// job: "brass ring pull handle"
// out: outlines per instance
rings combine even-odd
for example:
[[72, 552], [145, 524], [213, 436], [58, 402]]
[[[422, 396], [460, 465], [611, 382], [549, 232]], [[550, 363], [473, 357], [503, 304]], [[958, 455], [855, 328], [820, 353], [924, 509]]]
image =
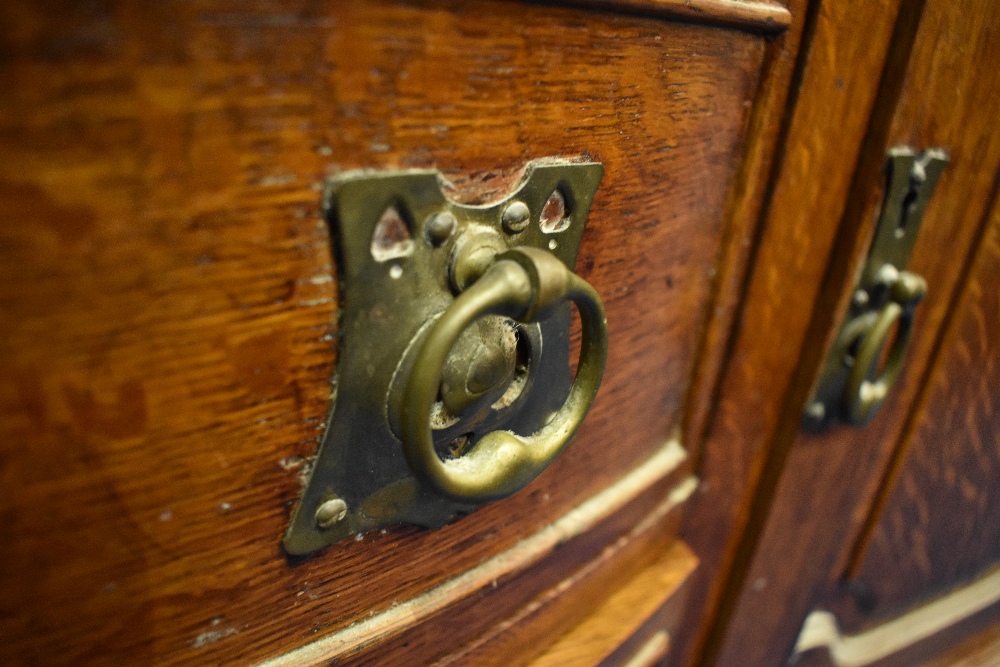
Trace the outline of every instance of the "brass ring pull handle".
[[[845, 392], [848, 419], [855, 424], [865, 424], [872, 418], [891, 390], [901, 370], [913, 332], [914, 308], [926, 293], [926, 282], [919, 276], [904, 271], [893, 276], [888, 302], [878, 313], [870, 329], [865, 333], [850, 373]], [[898, 321], [898, 330], [881, 372], [878, 367], [882, 352], [892, 328]]]
[[[558, 455], [577, 431], [596, 396], [602, 378], [607, 354], [607, 326], [603, 305], [595, 290], [552, 254], [536, 248], [520, 247], [500, 255], [481, 277], [459, 295], [432, 326], [417, 355], [416, 362], [406, 386], [401, 412], [401, 437], [406, 458], [418, 477], [443, 495], [461, 502], [480, 503], [507, 497], [527, 485]], [[526, 323], [544, 319], [550, 310], [567, 299], [576, 303], [582, 322], [582, 344], [576, 376], [565, 402], [548, 423], [532, 435], [524, 436], [505, 431], [492, 431], [482, 436], [469, 452], [457, 459], [443, 461], [435, 450], [430, 423], [431, 412], [438, 395], [443, 368], [450, 351], [463, 330], [483, 315], [501, 315]]]
[[805, 403], [801, 425], [810, 431], [821, 432], [838, 422], [860, 426], [870, 422], [898, 379], [913, 335], [915, 307], [926, 293], [927, 284], [921, 277], [906, 271], [917, 240], [921, 223], [933, 192], [948, 161], [946, 152], [933, 148], [920, 152], [906, 146], [896, 146], [888, 151], [883, 204], [866, 258], [856, 274], [849, 306], [845, 309], [809, 398]]

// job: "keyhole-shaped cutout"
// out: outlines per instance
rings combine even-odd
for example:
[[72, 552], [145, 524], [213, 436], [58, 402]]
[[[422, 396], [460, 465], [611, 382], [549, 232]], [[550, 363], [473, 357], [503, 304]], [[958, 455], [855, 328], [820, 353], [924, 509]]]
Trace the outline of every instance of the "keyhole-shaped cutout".
[[385, 262], [392, 259], [410, 255], [413, 250], [414, 242], [408, 225], [396, 206], [392, 205], [385, 209], [375, 227], [372, 238], [371, 247], [371, 255], [378, 262]]
[[545, 233], [550, 234], [560, 232], [568, 228], [570, 221], [570, 211], [565, 197], [560, 188], [556, 188], [549, 196], [543, 207], [539, 222], [541, 230]]
[[896, 238], [901, 238], [906, 235], [907, 226], [910, 221], [920, 193], [916, 187], [911, 186], [904, 199], [901, 207], [902, 211], [900, 216], [898, 225], [894, 233]]

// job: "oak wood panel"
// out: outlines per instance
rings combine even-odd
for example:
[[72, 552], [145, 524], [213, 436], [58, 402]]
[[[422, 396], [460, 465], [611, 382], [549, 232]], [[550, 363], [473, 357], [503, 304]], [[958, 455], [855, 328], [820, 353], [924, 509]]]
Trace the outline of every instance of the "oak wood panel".
[[[883, 81], [885, 90], [869, 131], [869, 150], [863, 155], [827, 278], [827, 289], [820, 297], [809, 334], [810, 343], [794, 388], [788, 397], [786, 429], [775, 444], [789, 453], [747, 575], [743, 580], [718, 664], [771, 664], [786, 659], [806, 613], [814, 606], [832, 606], [847, 632], [860, 625], [856, 607], [842, 594], [840, 580], [847, 572], [858, 537], [937, 344], [941, 327], [965, 270], [965, 259], [979, 235], [994, 192], [1000, 157], [1000, 139], [991, 131], [993, 115], [988, 111], [1000, 84], [996, 71], [979, 68], [974, 64], [994, 57], [996, 19], [982, 2], [947, 3], [931, 0], [921, 14], [920, 5], [906, 7], [896, 28], [912, 34], [913, 52], [898, 33], [899, 55], [893, 55]], [[839, 426], [820, 436], [798, 431], [797, 425], [816, 372], [849, 299], [855, 270], [864, 256], [881, 199], [879, 177], [888, 145], [945, 146], [952, 158], [925, 217], [910, 268], [927, 279], [932, 288], [917, 314], [916, 331], [900, 381], [874, 421], [863, 429]], [[765, 633], [774, 640], [758, 653], [747, 653], [748, 640]], [[889, 130], [881, 137], [878, 128], [885, 121]], [[901, 86], [899, 98], [890, 91]]]
[[963, 640], [956, 642], [952, 637], [948, 643], [942, 643], [937, 651], [930, 651], [924, 654], [938, 654], [926, 662], [925, 667], [993, 667], [1000, 655], [1000, 605], [982, 612], [957, 629], [963, 631]]
[[906, 452], [887, 489], [888, 499], [880, 509], [873, 532], [851, 578], [864, 584], [871, 607], [865, 610], [867, 622], [874, 622], [963, 584], [997, 565], [1000, 555], [1000, 485], [1000, 441], [996, 436], [1000, 427], [1000, 291], [1000, 208], [995, 207], [988, 231], [977, 252], [976, 262], [962, 288], [961, 303], [949, 316], [949, 329], [929, 377], [931, 382], [917, 410], [912, 431], [905, 444]]
[[[463, 644], [460, 649], [436, 661], [434, 665], [510, 666], [529, 663], [533, 665], [578, 663], [597, 664], [634, 633], [665, 604], [680, 606], [679, 590], [697, 564], [697, 560], [686, 546], [673, 540], [680, 513], [654, 510], [650, 515], [637, 521], [635, 527], [609, 543], [597, 556], [526, 604], [487, 632]], [[635, 601], [626, 608], [613, 604], [622, 597]], [[595, 624], [603, 629], [597, 636], [590, 630]], [[588, 637], [589, 641], [581, 642], [578, 637]]]
[[[455, 573], [502, 551], [640, 464], [672, 432], [691, 370], [721, 234], [725, 198], [765, 45], [758, 35], [638, 17], [500, 2], [343, 3], [339, 2], [24, 2], [0, 6], [0, 320], [0, 373], [14, 381], [0, 386], [2, 513], [10, 536], [0, 546], [0, 658], [3, 662], [171, 664], [252, 661], [284, 652], [429, 589]], [[482, 202], [510, 189], [529, 158], [588, 156], [607, 165], [592, 211], [577, 270], [605, 297], [611, 338], [605, 386], [576, 443], [525, 492], [437, 532], [398, 528], [334, 546], [315, 558], [289, 563], [278, 542], [323, 428], [336, 349], [336, 291], [318, 195], [324, 176], [346, 168], [439, 167], [451, 177], [456, 198]]]
[[[769, 447], [781, 423], [785, 398], [793, 379], [810, 320], [810, 305], [819, 293], [868, 122], [878, 90], [878, 80], [888, 51], [897, 3], [888, 1], [853, 6], [828, 2], [812, 3], [795, 76], [801, 84], [783, 141], [775, 179], [766, 191], [760, 240], [752, 256], [752, 269], [743, 297], [707, 431], [699, 471], [704, 484], [685, 520], [682, 534], [700, 558], [702, 586], [694, 585], [688, 612], [712, 619], [702, 629], [724, 628], [729, 611], [724, 598], [726, 589], [742, 579], [740, 544], [751, 542], [756, 526], [750, 522], [754, 511], [766, 513], [766, 507], [753, 507], [763, 473], [775, 467]], [[718, 639], [702, 634], [692, 654], [695, 660]], [[859, 40], [855, 25], [866, 24], [865, 40]], [[755, 650], [764, 650], [763, 642], [755, 642]]]
[[[830, 660], [842, 667], [859, 667], [881, 663], [883, 659], [890, 659], [896, 664], [912, 664], [914, 657], [925, 658], [930, 654], [926, 650], [929, 644], [951, 637], [960, 636], [961, 628], [978, 622], [978, 618], [1000, 603], [1000, 568], [964, 586], [861, 632], [853, 634], [842, 633], [835, 615], [826, 609], [817, 609], [811, 612], [803, 624], [795, 645], [795, 652], [788, 662], [795, 662], [799, 655], [812, 649], [820, 649], [828, 653]], [[910, 655], [910, 663], [901, 659]]]
[[891, 656], [872, 664], [872, 667], [910, 667], [915, 664], [924, 667], [995, 667], [1000, 653], [998, 638], [1000, 631], [1000, 605], [994, 605], [962, 621], [951, 625], [946, 629]]
[[[788, 31], [768, 43], [761, 83], [751, 111], [743, 161], [732, 186], [726, 216], [728, 223], [716, 270], [711, 307], [708, 311], [691, 389], [686, 403], [682, 433], [696, 463], [701, 461], [708, 428], [719, 396], [722, 374], [736, 330], [734, 325], [744, 304], [750, 266], [757, 250], [763, 213], [767, 208], [782, 160], [781, 149], [785, 142], [796, 93], [790, 90], [805, 26], [807, 0], [795, 0], [790, 6], [793, 22]], [[716, 603], [710, 600], [712, 583], [720, 576], [719, 563], [724, 556], [725, 542], [700, 542], [703, 563], [694, 576], [689, 605], [681, 626], [671, 639], [670, 664], [687, 664], [704, 639]], [[700, 531], [700, 521], [689, 524], [689, 531]]]
[[731, 188], [726, 217], [728, 223], [715, 272], [712, 307], [708, 310], [696, 368], [684, 416], [683, 437], [696, 460], [700, 459], [701, 447], [717, 394], [720, 372], [726, 359], [734, 322], [743, 299], [748, 270], [760, 230], [761, 214], [767, 204], [780, 160], [779, 151], [786, 133], [790, 99], [794, 99], [796, 92], [789, 90], [804, 26], [807, 0], [795, 0], [791, 6], [795, 20], [787, 32], [768, 43], [759, 87], [753, 103], [744, 146], [744, 156]]
[[[537, 659], [531, 663], [532, 667], [560, 667], [625, 664], [648, 643], [649, 639], [659, 634], [665, 634], [669, 637], [668, 626], [671, 607], [679, 607], [679, 590], [685, 583], [687, 576], [697, 563], [693, 553], [682, 544], [678, 542], [663, 551], [660, 557], [618, 588], [606, 589], [602, 595], [605, 599], [599, 608], [584, 621], [560, 638]], [[669, 648], [669, 639], [663, 645], [663, 655]]]
[[[571, 590], [596, 569], [600, 573], [606, 547], [613, 543], [639, 549], [638, 557], [650, 558], [640, 548], [663, 538], [663, 532], [673, 536], [680, 508], [696, 481], [685, 477], [676, 459], [668, 472], [661, 469], [649, 480], [647, 463], [538, 531], [476, 566], [452, 576], [438, 586], [367, 617], [361, 621], [262, 663], [260, 667], [294, 667], [331, 662], [370, 665], [395, 664], [401, 662], [429, 663], [455, 656], [460, 658], [464, 650], [503, 636], [509, 622], [527, 625], [516, 629], [515, 637], [534, 632], [536, 621], [530, 617], [539, 602], [563, 606], [563, 592], [571, 600], [576, 592]], [[557, 617], [553, 622], [576, 623], [591, 610], [586, 603], [566, 610], [565, 617]], [[526, 659], [545, 644], [529, 646]], [[513, 662], [519, 656], [507, 655], [506, 659]], [[612, 559], [611, 570], [619, 565]]]
[[[871, 653], [868, 660], [855, 649], [844, 655], [854, 664], [862, 663], [867, 667], [912, 667], [917, 664], [926, 667], [995, 667], [1000, 646], [1000, 605], [994, 604], [963, 619], [949, 622], [944, 628], [924, 638], [911, 642], [887, 655], [877, 658]], [[792, 659], [795, 665], [805, 667], [834, 667], [839, 661], [842, 665], [846, 660], [839, 660], [824, 646], [796, 653]], [[929, 611], [932, 606], [941, 604], [943, 600], [939, 599], [927, 603], [889, 621], [905, 633], [913, 615]], [[964, 594], [968, 588], [950, 593], [946, 598]], [[973, 583], [969, 587], [980, 587], [985, 581], [981, 580]], [[870, 646], [880, 648], [884, 646], [881, 641]], [[886, 638], [894, 646], [897, 642]], [[878, 654], [882, 655], [886, 652], [879, 649]], [[988, 576], [997, 577], [995, 573]], [[876, 625], [875, 632], [880, 631]]]

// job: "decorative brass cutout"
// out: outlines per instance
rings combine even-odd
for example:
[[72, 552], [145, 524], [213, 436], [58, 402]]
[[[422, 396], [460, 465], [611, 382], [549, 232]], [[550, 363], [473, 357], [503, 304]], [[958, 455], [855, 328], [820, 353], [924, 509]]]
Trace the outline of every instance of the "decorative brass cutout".
[[[836, 421], [859, 425], [868, 423], [882, 404], [900, 373], [912, 335], [914, 310], [926, 293], [927, 285], [921, 277], [906, 271], [928, 201], [947, 162], [947, 155], [939, 149], [931, 149], [918, 156], [911, 148], [899, 147], [889, 151], [886, 195], [869, 254], [856, 285], [852, 302], [817, 383], [812, 399], [807, 404], [802, 424], [813, 430], [821, 430]], [[883, 350], [895, 325], [896, 334], [882, 364]]]
[[[603, 307], [593, 289], [572, 272], [589, 208], [603, 173], [601, 164], [548, 160], [531, 163], [516, 191], [501, 202], [472, 207], [447, 200], [442, 192], [437, 171], [351, 172], [330, 180], [323, 203], [330, 226], [340, 288], [339, 355], [331, 413], [323, 443], [283, 541], [288, 554], [306, 554], [351, 535], [399, 522], [435, 528], [490, 501], [513, 493], [533, 479], [569, 441], [596, 395], [604, 365], [607, 341]], [[576, 301], [583, 325], [582, 353], [575, 380], [569, 371], [570, 300]], [[551, 229], [542, 229], [545, 213], [560, 216]]]

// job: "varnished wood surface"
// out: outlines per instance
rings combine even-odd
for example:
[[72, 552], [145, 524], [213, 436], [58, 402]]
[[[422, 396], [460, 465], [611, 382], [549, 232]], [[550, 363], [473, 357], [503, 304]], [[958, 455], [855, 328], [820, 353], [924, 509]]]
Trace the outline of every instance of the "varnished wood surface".
[[795, 94], [789, 90], [805, 22], [807, 0], [796, 0], [792, 6], [795, 20], [789, 31], [768, 43], [760, 86], [753, 102], [746, 139], [744, 157], [731, 189], [726, 215], [728, 224], [714, 278], [712, 307], [708, 312], [695, 375], [684, 418], [683, 439], [691, 447], [693, 456], [700, 460], [700, 449], [717, 395], [720, 372], [726, 360], [734, 321], [743, 302], [745, 284], [761, 226], [761, 213], [768, 204], [776, 168], [782, 161], [781, 149]]
[[879, 509], [877, 523], [851, 578], [863, 583], [874, 597], [875, 607], [866, 615], [871, 623], [964, 584], [1000, 563], [1000, 438], [1000, 310], [1000, 208], [995, 207], [990, 224], [962, 293], [959, 306], [949, 315], [948, 330], [930, 377], [932, 383], [921, 401], [899, 470], [890, 478], [887, 501]]
[[[949, 3], [930, 0], [920, 15], [920, 7], [907, 7], [900, 25], [912, 24], [914, 50], [892, 56], [883, 94], [868, 130], [871, 138], [883, 121], [889, 129], [881, 139], [872, 142], [858, 166], [858, 175], [827, 277], [827, 286], [814, 316], [802, 374], [815, 373], [849, 299], [855, 270], [864, 255], [881, 199], [880, 177], [886, 147], [902, 144], [918, 147], [945, 146], [952, 159], [926, 214], [910, 268], [927, 279], [931, 289], [917, 313], [916, 331], [900, 381], [872, 423], [862, 429], [840, 426], [818, 436], [798, 431], [798, 421], [814, 376], [801, 375], [787, 401], [787, 460], [737, 601], [718, 664], [774, 664], [786, 659], [805, 615], [817, 605], [835, 609], [846, 632], [862, 626], [864, 619], [852, 597], [842, 594], [841, 579], [847, 574], [860, 534], [939, 341], [942, 323], [948, 315], [993, 193], [1000, 156], [1000, 139], [992, 132], [993, 116], [988, 110], [1000, 86], [996, 70], [975, 66], [996, 49], [995, 18], [984, 2]], [[763, 634], [772, 640], [757, 653], [755, 639]], [[901, 86], [898, 102], [892, 93], [893, 85]]]
[[[729, 221], [716, 270], [711, 307], [708, 311], [693, 382], [686, 404], [682, 434], [699, 465], [705, 455], [706, 435], [719, 395], [722, 375], [737, 328], [733, 327], [744, 304], [750, 266], [757, 250], [763, 214], [773, 193], [772, 186], [783, 163], [782, 152], [795, 99], [795, 92], [789, 93], [806, 22], [806, 0], [798, 0], [790, 5], [793, 21], [789, 31], [768, 44], [761, 84], [753, 104], [743, 160], [731, 190], [726, 216]], [[683, 624], [671, 639], [670, 665], [687, 664], [701, 647], [715, 611], [721, 577], [726, 571], [719, 567], [726, 555], [727, 543], [722, 530], [711, 537], [703, 533], [711, 523], [711, 519], [691, 514], [687, 532], [701, 534], [702, 538], [695, 538], [702, 563], [695, 575]], [[717, 493], [728, 494], [731, 481], [720, 488], [705, 487], [713, 501], [699, 506], [699, 510], [718, 511], [713, 505]], [[729, 465], [723, 455], [711, 461]], [[739, 502], [735, 494], [723, 502]]]
[[[889, 46], [896, 5], [893, 1], [850, 6], [838, 3], [821, 3], [812, 7], [796, 75], [802, 82], [784, 135], [775, 179], [760, 196], [765, 197], [761, 232], [729, 348], [701, 455], [700, 471], [704, 487], [687, 516], [683, 533], [701, 560], [704, 588], [694, 588], [689, 612], [711, 619], [702, 629], [725, 628], [730, 610], [727, 606], [728, 589], [741, 580], [741, 544], [753, 543], [754, 517], [766, 515], [767, 507], [754, 507], [765, 471], [780, 467], [780, 462], [770, 462], [770, 445], [784, 418], [784, 401], [793, 381], [810, 321], [811, 305], [819, 293], [835, 236], [878, 89], [878, 80]], [[753, 665], [768, 643], [753, 639], [737, 659]], [[702, 637], [693, 655], [712, 654], [719, 642], [719, 636]], [[867, 25], [863, 41], [854, 26]]]
[[[660, 613], [665, 605], [677, 603], [676, 595], [697, 562], [692, 552], [681, 543], [676, 543], [671, 547], [662, 549], [659, 559], [636, 573], [632, 579], [617, 586], [606, 586], [601, 595], [605, 599], [598, 609], [576, 627], [561, 637], [538, 658], [531, 663], [531, 667], [560, 667], [626, 664], [637, 646], [641, 650], [650, 638], [660, 633], [669, 634], [664, 627], [644, 627]], [[640, 641], [630, 642], [631, 636], [641, 632]], [[663, 655], [669, 647], [669, 638], [664, 646]]]
[[[584, 565], [537, 596], [487, 632], [462, 645], [460, 649], [437, 660], [434, 664], [443, 667], [447, 665], [505, 666], [530, 663], [535, 666], [560, 663], [597, 664], [625, 642], [665, 605], [680, 606], [679, 591], [698, 562], [684, 544], [672, 542], [680, 512], [678, 505], [668, 505], [654, 511], [612, 542]], [[623, 597], [636, 601], [627, 608], [613, 605]], [[596, 636], [589, 628], [603, 628]], [[584, 635], [590, 641], [580, 642]]]
[[[963, 628], [965, 636], [963, 641], [952, 641], [948, 644], [943, 644], [944, 650], [936, 651], [937, 656], [927, 661], [923, 667], [995, 667], [1000, 651], [1000, 605], [985, 611]], [[884, 667], [896, 667], [887, 665]]]
[[1000, 570], [995, 570], [976, 580], [865, 630], [854, 634], [843, 633], [834, 614], [824, 609], [813, 610], [804, 621], [796, 642], [794, 653], [788, 661], [795, 662], [799, 655], [817, 650], [826, 652], [831, 662], [839, 667], [868, 667], [888, 661], [893, 664], [908, 665], [933, 655], [928, 646], [950, 635], [953, 643], [955, 632], [996, 608], [1000, 602]]
[[[505, 549], [625, 474], [660, 446], [675, 426], [691, 372], [722, 230], [724, 204], [765, 44], [759, 35], [634, 16], [501, 2], [287, 3], [189, 2], [169, 3], [5, 2], [0, 11], [0, 371], [9, 381], [0, 386], [0, 509], [9, 537], [0, 544], [0, 661], [10, 664], [169, 664], [244, 663], [280, 654], [418, 594]], [[323, 428], [335, 355], [336, 288], [317, 192], [327, 174], [350, 168], [439, 167], [452, 179], [456, 198], [482, 202], [508, 190], [529, 158], [590, 156], [608, 169], [590, 216], [577, 270], [597, 287], [607, 306], [611, 340], [605, 385], [577, 441], [543, 477], [519, 495], [435, 533], [403, 527], [338, 545], [303, 563], [285, 560], [278, 542]]]
[[[547, 622], [563, 628], [580, 621], [597, 601], [586, 595], [592, 571], [621, 571], [632, 560], [653, 558], [646, 550], [673, 537], [681, 508], [695, 483], [675, 461], [664, 471], [662, 461], [652, 466], [646, 464], [535, 533], [525, 537], [510, 548], [469, 569], [454, 574], [438, 586], [351, 625], [270, 660], [260, 667], [294, 667], [332, 662], [366, 665], [462, 661], [465, 653], [506, 638], [510, 623], [514, 640], [534, 635], [538, 642], [516, 644], [523, 649], [523, 656], [512, 653], [501, 656], [508, 662], [525, 661], [558, 636], [538, 637], [539, 627], [544, 631]], [[612, 558], [604, 558], [612, 543], [628, 549], [611, 548]]]
[[[951, 624], [947, 628], [886, 657], [872, 662], [865, 667], [962, 667], [996, 667], [1000, 650], [1000, 605], [994, 605], [965, 620]], [[795, 655], [794, 665], [804, 667], [834, 667], [832, 658], [826, 648], [818, 648]]]

